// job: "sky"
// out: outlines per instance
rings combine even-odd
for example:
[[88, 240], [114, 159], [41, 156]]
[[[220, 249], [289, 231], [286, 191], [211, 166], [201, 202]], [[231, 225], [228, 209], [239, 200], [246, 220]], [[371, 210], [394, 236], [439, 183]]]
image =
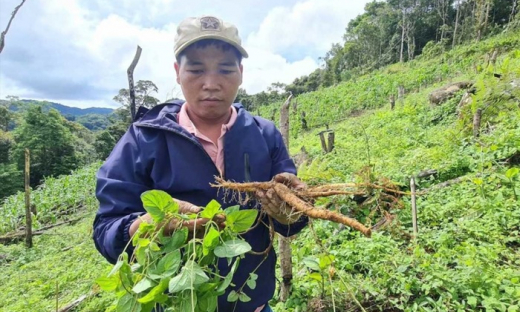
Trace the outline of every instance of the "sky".
[[[175, 80], [173, 45], [174, 33], [179, 22], [190, 16], [213, 15], [236, 25], [245, 48], [250, 56], [243, 61], [244, 74], [242, 87], [250, 94], [261, 92], [275, 82], [290, 83], [296, 78], [310, 73], [322, 65], [319, 58], [324, 56], [333, 43], [343, 42], [342, 38], [349, 21], [362, 13], [367, 0], [213, 0], [27, 0], [14, 19], [6, 36], [4, 49], [0, 56], [0, 100], [12, 95], [25, 99], [46, 100], [76, 107], [105, 107], [116, 108], [120, 105], [112, 99], [121, 88], [128, 88], [126, 71], [134, 56], [137, 44], [143, 49], [139, 62], [134, 72], [134, 80], [151, 80], [158, 86], [159, 92], [153, 95], [162, 101], [175, 97], [184, 98]], [[0, 31], [4, 31], [13, 10], [22, 0], [0, 0]]]

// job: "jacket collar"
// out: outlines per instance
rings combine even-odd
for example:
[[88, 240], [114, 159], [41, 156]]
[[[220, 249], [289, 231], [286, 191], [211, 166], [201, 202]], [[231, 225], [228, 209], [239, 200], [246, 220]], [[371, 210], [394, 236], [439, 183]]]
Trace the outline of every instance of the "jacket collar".
[[[134, 122], [134, 126], [149, 127], [160, 128], [177, 131], [182, 131], [183, 128], [178, 124], [178, 120], [177, 118], [181, 108], [185, 101], [179, 100], [175, 100], [173, 101], [157, 105], [151, 109], [147, 109], [143, 107], [140, 107], [136, 115]], [[237, 120], [242, 115], [246, 112], [241, 103], [234, 103], [233, 105], [237, 110], [238, 115]]]

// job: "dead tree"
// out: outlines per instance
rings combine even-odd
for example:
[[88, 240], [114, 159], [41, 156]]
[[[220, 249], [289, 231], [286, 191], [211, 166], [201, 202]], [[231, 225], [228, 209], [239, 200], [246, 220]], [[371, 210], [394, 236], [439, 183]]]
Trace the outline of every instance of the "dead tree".
[[13, 12], [5, 30], [1, 33], [0, 38], [0, 53], [1, 53], [5, 45], [5, 37], [15, 16], [26, 0], [22, 0], [21, 4], [16, 7], [15, 8]]
[[135, 96], [135, 92], [133, 74], [135, 68], [140, 58], [140, 57], [142, 50], [140, 46], [137, 46], [137, 49], [134, 58], [132, 62], [127, 70], [128, 81], [129, 83], [130, 105], [131, 116], [132, 120], [134, 120], [136, 113]]

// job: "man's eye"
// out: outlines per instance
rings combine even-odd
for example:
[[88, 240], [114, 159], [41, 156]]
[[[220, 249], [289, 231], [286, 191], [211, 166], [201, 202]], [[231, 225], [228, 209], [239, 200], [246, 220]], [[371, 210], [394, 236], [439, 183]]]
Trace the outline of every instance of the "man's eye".
[[229, 70], [225, 70], [223, 69], [219, 71], [223, 74], [230, 74], [234, 72], [235, 71]]
[[200, 74], [204, 71], [200, 70], [186, 70], [189, 72], [193, 74]]

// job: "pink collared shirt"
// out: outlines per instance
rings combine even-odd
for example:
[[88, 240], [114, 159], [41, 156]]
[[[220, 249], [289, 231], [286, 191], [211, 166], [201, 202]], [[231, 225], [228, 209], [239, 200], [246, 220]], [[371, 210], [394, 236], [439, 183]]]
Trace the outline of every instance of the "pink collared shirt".
[[219, 171], [222, 177], [224, 173], [224, 137], [225, 133], [230, 130], [237, 118], [237, 110], [230, 106], [231, 114], [230, 118], [227, 123], [222, 125], [221, 133], [218, 139], [216, 144], [210, 139], [205, 135], [198, 131], [189, 116], [187, 110], [187, 104], [182, 105], [182, 106], [178, 116], [178, 121], [180, 126], [184, 128], [195, 136], [196, 136], [199, 141], [204, 149], [211, 158], [215, 165]]
[[[216, 144], [204, 134], [200, 133], [191, 120], [187, 112], [187, 104], [182, 105], [182, 106], [178, 116], [178, 124], [197, 137], [202, 146], [207, 153], [209, 155], [219, 171], [222, 177], [224, 173], [224, 134], [231, 129], [237, 118], [237, 110], [230, 106], [231, 114], [230, 119], [226, 124], [222, 125], [221, 133]], [[263, 305], [255, 310], [255, 312], [261, 312], [266, 305]]]

